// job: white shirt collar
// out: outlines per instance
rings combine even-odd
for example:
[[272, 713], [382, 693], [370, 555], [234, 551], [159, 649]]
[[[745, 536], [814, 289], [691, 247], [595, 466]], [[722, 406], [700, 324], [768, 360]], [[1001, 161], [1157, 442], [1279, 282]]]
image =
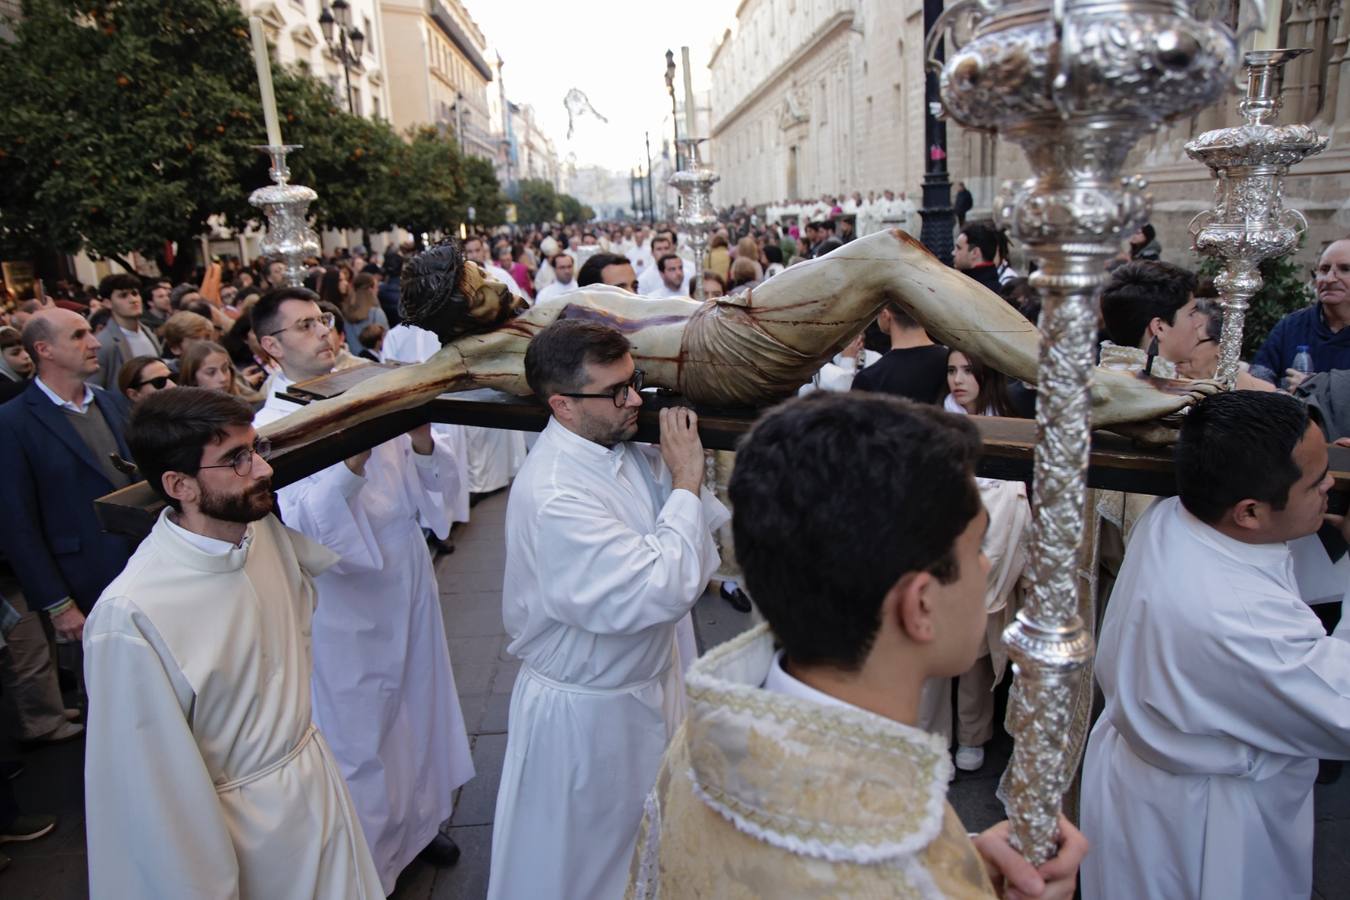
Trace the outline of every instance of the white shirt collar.
[[767, 691], [827, 706], [859, 709], [838, 698], [820, 691], [804, 683], [787, 673], [783, 666], [784, 653], [781, 649], [776, 652], [762, 687]]
[[50, 387], [46, 385], [40, 377], [34, 377], [35, 381], [40, 390], [57, 406], [82, 414], [86, 413], [89, 406], [94, 400], [93, 388], [86, 384], [82, 401], [78, 404], [65, 400], [55, 393]]
[[185, 529], [174, 521], [172, 515], [166, 515], [164, 520], [167, 526], [175, 533], [197, 549], [209, 555], [222, 556], [234, 550], [246, 547], [250, 542], [253, 532], [252, 525], [248, 526], [243, 539], [238, 546], [227, 541], [207, 536]]
[[604, 465], [614, 472], [618, 472], [626, 455], [626, 443], [620, 442], [613, 447], [608, 448], [574, 433], [560, 423], [554, 418], [550, 417], [546, 430], [554, 433], [556, 439], [568, 450], [599, 465]]
[[1286, 542], [1255, 544], [1240, 541], [1225, 534], [1191, 514], [1181, 503], [1179, 498], [1167, 498], [1163, 503], [1174, 502], [1179, 520], [1183, 526], [1205, 544], [1240, 563], [1265, 568], [1277, 568], [1285, 566], [1291, 558], [1291, 552]]

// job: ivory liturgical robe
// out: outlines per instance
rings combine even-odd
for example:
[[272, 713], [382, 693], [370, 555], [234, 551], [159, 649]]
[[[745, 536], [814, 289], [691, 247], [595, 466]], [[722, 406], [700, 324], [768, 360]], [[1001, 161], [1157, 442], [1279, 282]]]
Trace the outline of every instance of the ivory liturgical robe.
[[489, 896], [493, 900], [615, 900], [622, 896], [644, 796], [653, 783], [662, 755], [683, 714], [683, 683], [676, 643], [678, 629], [719, 565], [712, 533], [729, 515], [711, 493], [671, 490], [671, 477], [654, 449], [624, 443], [609, 449], [578, 436], [551, 419], [512, 487], [506, 525], [507, 555], [502, 611], [512, 653], [523, 661], [511, 698], [508, 741], [495, 814]]
[[646, 805], [630, 867], [629, 899], [656, 900], [715, 897], [798, 898], [910, 898], [960, 900], [995, 897], [983, 863], [946, 796], [951, 764], [945, 739], [846, 704], [791, 678], [781, 668], [768, 625], [761, 625], [716, 648], [696, 662], [688, 675], [689, 715], [668, 751]]
[[89, 885], [93, 900], [215, 898], [239, 900], [380, 899], [384, 894], [347, 789], [325, 739], [312, 725], [309, 687], [311, 615], [316, 601], [312, 578], [335, 563], [337, 557], [269, 516], [251, 525], [242, 546], [209, 552], [167, 520], [167, 510], [120, 574], [105, 590], [86, 624], [83, 641], [90, 704], [85, 761]]
[[1136, 525], [1104, 619], [1095, 670], [1105, 697], [1105, 708], [1088, 741], [1082, 788], [1082, 830], [1094, 846], [1081, 869], [1084, 900], [1167, 898], [1267, 900], [1310, 896], [1312, 886], [1313, 788], [1320, 758], [1350, 758], [1350, 642], [1327, 635], [1320, 621], [1298, 595], [1290, 552], [1286, 544], [1249, 545], [1227, 537], [1186, 512], [1177, 497], [1158, 501]]
[[[319, 598], [313, 624], [314, 672], [312, 682], [314, 719], [328, 739], [350, 789], [386, 893], [392, 893], [398, 874], [432, 839], [452, 811], [453, 791], [474, 776], [468, 738], [450, 664], [436, 578], [418, 518], [443, 539], [450, 531], [445, 497], [455, 491], [453, 462], [438, 436], [431, 456], [414, 454], [409, 437], [402, 435], [374, 448], [361, 477], [341, 462], [279, 490], [280, 513], [288, 524], [337, 553], [341, 561], [315, 580]], [[273, 421], [296, 407], [273, 394], [256, 418], [255, 425]]]

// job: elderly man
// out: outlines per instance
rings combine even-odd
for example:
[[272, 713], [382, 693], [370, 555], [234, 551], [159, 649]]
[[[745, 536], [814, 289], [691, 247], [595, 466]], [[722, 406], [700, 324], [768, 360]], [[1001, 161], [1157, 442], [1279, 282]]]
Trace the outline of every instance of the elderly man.
[[1253, 361], [1253, 367], [1263, 367], [1278, 376], [1287, 378], [1292, 389], [1306, 376], [1292, 369], [1293, 360], [1300, 347], [1305, 347], [1311, 356], [1314, 372], [1350, 369], [1350, 308], [1350, 236], [1331, 242], [1321, 254], [1315, 273], [1315, 287], [1317, 302], [1287, 315], [1275, 325]]

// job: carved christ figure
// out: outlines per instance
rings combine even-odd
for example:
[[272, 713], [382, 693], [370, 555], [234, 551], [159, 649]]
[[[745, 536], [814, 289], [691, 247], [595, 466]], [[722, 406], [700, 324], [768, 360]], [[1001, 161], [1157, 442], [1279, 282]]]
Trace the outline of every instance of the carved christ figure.
[[[530, 395], [522, 362], [532, 335], [560, 317], [593, 319], [615, 327], [631, 341], [634, 360], [644, 370], [647, 384], [672, 389], [696, 404], [717, 407], [767, 406], [793, 394], [822, 364], [865, 328], [889, 301], [898, 301], [937, 341], [981, 358], [1010, 377], [1035, 384], [1039, 338], [1038, 329], [996, 294], [941, 262], [905, 232], [891, 229], [849, 243], [820, 258], [793, 265], [753, 290], [700, 303], [691, 299], [646, 299], [615, 287], [592, 285], [529, 309], [447, 242], [410, 259], [402, 275], [402, 303], [405, 320], [436, 333], [444, 347], [427, 361], [377, 375], [336, 397], [311, 404], [262, 430], [278, 448], [304, 443], [384, 414], [421, 405], [442, 393], [490, 387], [520, 396]], [[1211, 383], [1174, 381], [1097, 368], [1093, 380], [1093, 424], [1099, 428], [1149, 422], [1174, 413], [1216, 389]]]

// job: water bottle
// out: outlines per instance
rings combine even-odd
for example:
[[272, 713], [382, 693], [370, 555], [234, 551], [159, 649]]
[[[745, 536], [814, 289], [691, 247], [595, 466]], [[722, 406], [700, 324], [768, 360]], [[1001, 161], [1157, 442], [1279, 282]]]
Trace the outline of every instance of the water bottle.
[[1298, 345], [1296, 349], [1296, 353], [1291, 364], [1292, 369], [1306, 376], [1313, 374], [1313, 365], [1309, 351], [1309, 345]]
[[1287, 379], [1288, 383], [1286, 389], [1291, 391], [1313, 374], [1313, 366], [1308, 345], [1297, 345], [1296, 353], [1290, 365], [1290, 369], [1301, 374], [1303, 379], [1296, 380], [1292, 378]]

